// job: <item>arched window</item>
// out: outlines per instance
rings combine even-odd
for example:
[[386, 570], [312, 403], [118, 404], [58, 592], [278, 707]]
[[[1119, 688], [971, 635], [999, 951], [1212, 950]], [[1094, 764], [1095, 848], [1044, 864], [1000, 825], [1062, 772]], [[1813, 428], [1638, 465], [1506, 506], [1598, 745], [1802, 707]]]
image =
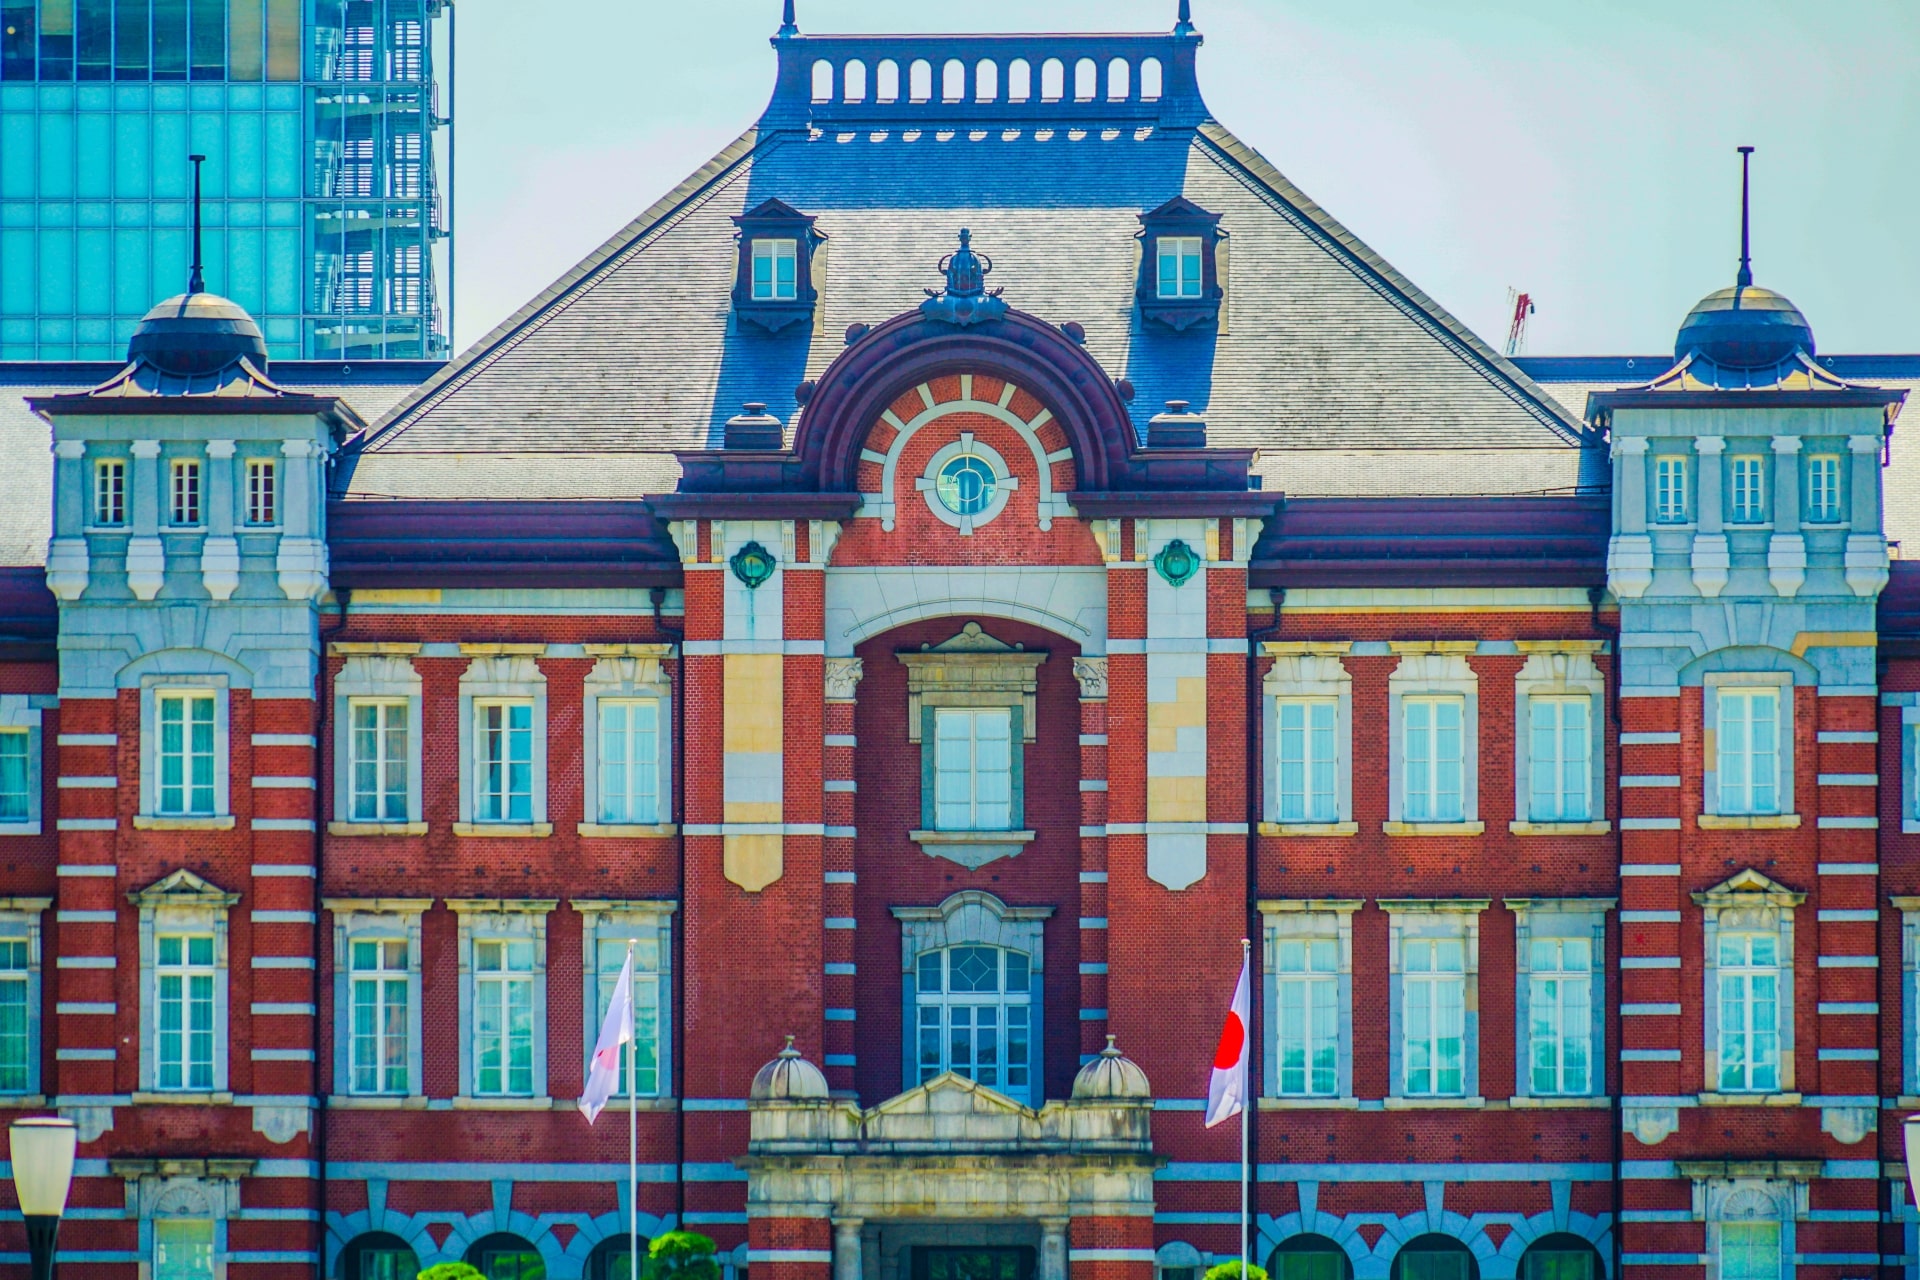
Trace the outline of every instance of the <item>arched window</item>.
[[1478, 1265], [1471, 1252], [1456, 1238], [1435, 1233], [1419, 1236], [1405, 1244], [1393, 1260], [1390, 1280], [1480, 1280]]
[[487, 1280], [546, 1280], [546, 1271], [543, 1257], [534, 1246], [519, 1236], [508, 1233], [495, 1233], [479, 1240], [467, 1250], [465, 1261], [480, 1271]]
[[899, 99], [899, 67], [893, 59], [885, 59], [877, 64], [875, 98], [878, 103], [893, 103]]
[[990, 893], [968, 890], [953, 894], [937, 907], [896, 907], [891, 910], [902, 926], [907, 1023], [912, 1028], [905, 1045], [907, 1088], [922, 1084], [950, 1070], [1020, 1101], [1038, 1105], [1044, 1094], [1041, 1067], [1043, 928], [1054, 908], [1009, 906]]
[[1097, 67], [1093, 59], [1083, 57], [1075, 63], [1074, 101], [1083, 102], [1092, 101], [1097, 93]]
[[1049, 58], [1043, 63], [1041, 71], [1041, 97], [1043, 102], [1058, 102], [1064, 95], [1065, 74], [1063, 62], [1057, 58]]
[[916, 1021], [918, 1045], [918, 1083], [923, 1083], [948, 1070], [1015, 1097], [1027, 1096], [1031, 1088], [1032, 1047], [1030, 957], [1025, 953], [995, 946], [963, 945], [923, 953], [918, 957]]
[[342, 1251], [341, 1280], [414, 1280], [421, 1268], [415, 1252], [398, 1237], [388, 1233], [369, 1233], [353, 1239]]
[[944, 63], [942, 71], [942, 101], [947, 102], [959, 102], [965, 97], [965, 66], [959, 59], [949, 59]]
[[[633, 1262], [629, 1237], [624, 1233], [602, 1241], [591, 1253], [583, 1280], [636, 1280], [640, 1272]], [[639, 1241], [640, 1258], [644, 1259], [649, 1243], [644, 1235]]]
[[811, 71], [811, 99], [815, 102], [827, 102], [833, 100], [834, 68], [830, 61], [822, 59], [814, 62]]
[[909, 100], [915, 103], [924, 103], [930, 101], [932, 96], [932, 71], [930, 63], [924, 59], [917, 59], [911, 63], [909, 70]]
[[1026, 59], [1018, 58], [1010, 62], [1008, 69], [1008, 90], [1007, 101], [1012, 102], [1026, 102], [1031, 96], [1032, 90], [1030, 65]]
[[975, 99], [979, 102], [991, 102], [996, 99], [998, 92], [998, 65], [990, 59], [980, 59], [976, 65], [975, 72]]
[[1108, 63], [1107, 86], [1107, 96], [1110, 101], [1125, 101], [1131, 94], [1131, 65], [1123, 58], [1115, 57]]
[[1142, 100], [1151, 101], [1157, 100], [1163, 95], [1163, 76], [1162, 65], [1157, 58], [1147, 58], [1142, 62], [1140, 70], [1140, 95]]
[[1314, 1234], [1301, 1234], [1289, 1238], [1276, 1248], [1268, 1263], [1269, 1273], [1273, 1280], [1353, 1280], [1353, 1271], [1350, 1259], [1344, 1250], [1330, 1238]]
[[1523, 1255], [1518, 1275], [1520, 1280], [1601, 1280], [1603, 1269], [1599, 1255], [1591, 1243], [1580, 1237], [1567, 1233], [1555, 1233], [1535, 1241]]
[[863, 61], [856, 58], [845, 63], [843, 71], [843, 99], [848, 102], [859, 102], [864, 100], [866, 95], [866, 67]]

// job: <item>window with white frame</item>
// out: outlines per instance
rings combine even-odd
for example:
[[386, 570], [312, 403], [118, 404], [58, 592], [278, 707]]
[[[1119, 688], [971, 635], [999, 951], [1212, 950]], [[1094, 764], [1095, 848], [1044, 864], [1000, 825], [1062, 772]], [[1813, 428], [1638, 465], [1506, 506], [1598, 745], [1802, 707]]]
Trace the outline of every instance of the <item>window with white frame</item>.
[[1780, 968], [1777, 935], [1770, 932], [1738, 933], [1720, 932], [1716, 949], [1719, 1076], [1716, 1086], [1722, 1092], [1778, 1092], [1780, 1085]]
[[1463, 777], [1465, 762], [1465, 700], [1457, 696], [1407, 696], [1402, 699], [1402, 728], [1403, 806], [1404, 822], [1458, 822], [1463, 820]]
[[598, 820], [605, 824], [657, 824], [660, 820], [660, 703], [656, 699], [598, 698]]
[[355, 698], [349, 700], [349, 739], [348, 820], [355, 822], [408, 822], [411, 809], [411, 706], [405, 698]]
[[1781, 795], [1782, 690], [1779, 686], [1745, 687], [1721, 685], [1715, 691], [1716, 781], [1717, 813], [1732, 815], [1768, 815], [1782, 812]]
[[920, 954], [916, 987], [916, 1028], [920, 1084], [947, 1070], [1014, 1096], [1026, 1095], [1032, 1088], [1030, 980], [1029, 957], [1023, 952], [996, 946], [962, 944]]
[[119, 527], [126, 523], [126, 463], [124, 459], [102, 459], [95, 464], [94, 523], [103, 528]]
[[32, 1075], [32, 972], [29, 940], [24, 937], [0, 937], [0, 1093], [24, 1093], [28, 1091]]
[[160, 1090], [207, 1091], [214, 1089], [215, 1065], [216, 939], [212, 933], [162, 933], [155, 936], [154, 991], [156, 1028], [155, 1063], [155, 1087]]
[[1836, 524], [1842, 520], [1841, 495], [1841, 456], [1836, 454], [1816, 453], [1806, 457], [1806, 522], [1812, 524]]
[[1668, 524], [1685, 523], [1689, 517], [1689, 458], [1684, 454], [1657, 454], [1653, 459], [1654, 483], [1653, 488], [1652, 517], [1655, 523]]
[[475, 940], [473, 944], [473, 1042], [474, 1094], [481, 1096], [529, 1096], [533, 1095], [534, 989], [535, 951], [532, 939]]
[[1274, 783], [1278, 809], [1278, 820], [1283, 823], [1332, 823], [1339, 820], [1338, 791], [1338, 702], [1330, 698], [1278, 698], [1275, 705], [1277, 770]]
[[1576, 937], [1543, 937], [1530, 940], [1528, 984], [1529, 1087], [1531, 1096], [1586, 1095], [1592, 1091], [1593, 1064], [1590, 1054], [1593, 1026], [1593, 945], [1591, 939]]
[[1401, 951], [1403, 1007], [1403, 1091], [1408, 1096], [1452, 1096], [1464, 1093], [1466, 964], [1462, 938], [1421, 938], [1404, 940]]
[[1157, 264], [1157, 295], [1162, 298], [1200, 298], [1202, 291], [1202, 237], [1174, 236], [1158, 236], [1156, 240]]
[[533, 821], [533, 701], [526, 699], [476, 699], [473, 704], [473, 774], [474, 822], [525, 823]]
[[202, 464], [198, 459], [176, 458], [170, 463], [170, 523], [176, 526], [188, 527], [200, 525], [202, 520]]
[[1282, 1096], [1332, 1096], [1337, 1092], [1339, 1048], [1339, 941], [1337, 937], [1278, 937], [1273, 942], [1276, 1019], [1274, 1042], [1278, 1094]]
[[1529, 792], [1528, 817], [1533, 822], [1586, 822], [1593, 816], [1590, 793], [1593, 747], [1592, 712], [1593, 700], [1588, 694], [1535, 696], [1528, 698]]
[[349, 942], [351, 1023], [349, 1088], [352, 1093], [370, 1095], [410, 1093], [412, 976], [407, 937], [392, 938], [355, 938]]
[[797, 240], [782, 238], [754, 238], [752, 245], [752, 296], [755, 301], [791, 301], [797, 297]]
[[152, 1223], [153, 1255], [152, 1280], [213, 1280], [217, 1274], [215, 1256], [215, 1222], [207, 1218], [155, 1218]]
[[1759, 871], [1746, 868], [1710, 890], [1690, 895], [1703, 910], [1706, 1014], [1705, 1022], [1706, 1078], [1710, 1091], [1738, 1094], [1775, 1094], [1793, 1092], [1793, 916], [1805, 895], [1774, 882]]
[[1707, 1179], [1695, 1184], [1695, 1203], [1704, 1207], [1707, 1224], [1706, 1251], [1717, 1267], [1717, 1280], [1784, 1280], [1795, 1273], [1795, 1219], [1808, 1214], [1807, 1183], [1798, 1180], [1737, 1178], [1733, 1179]]
[[211, 816], [217, 812], [216, 745], [217, 691], [210, 689], [159, 689], [153, 694], [158, 740], [154, 747], [157, 790], [155, 813], [165, 816]]
[[36, 808], [33, 781], [32, 733], [26, 726], [0, 726], [0, 824], [22, 824], [30, 821]]
[[1775, 1220], [1720, 1223], [1720, 1280], [1779, 1280], [1783, 1272], [1783, 1260], [1781, 1224]]
[[[658, 926], [649, 921], [645, 927], [630, 929], [634, 965], [632, 982], [633, 1030], [630, 1058], [623, 1048], [617, 1093], [656, 1098], [664, 1093], [662, 1001], [665, 944], [663, 915]], [[629, 941], [603, 928], [593, 940], [595, 951], [595, 1000], [589, 1030], [596, 1035], [606, 1016], [628, 953]], [[627, 1076], [631, 1062], [631, 1081]]]
[[270, 526], [277, 523], [278, 511], [277, 461], [270, 458], [255, 458], [246, 460], [246, 523], [256, 526]]
[[934, 709], [934, 829], [950, 831], [1006, 831], [1014, 827], [1013, 708], [940, 708]]
[[1765, 457], [1758, 455], [1733, 455], [1728, 460], [1730, 491], [1728, 522], [1742, 524], [1763, 523], [1767, 518], [1765, 487]]

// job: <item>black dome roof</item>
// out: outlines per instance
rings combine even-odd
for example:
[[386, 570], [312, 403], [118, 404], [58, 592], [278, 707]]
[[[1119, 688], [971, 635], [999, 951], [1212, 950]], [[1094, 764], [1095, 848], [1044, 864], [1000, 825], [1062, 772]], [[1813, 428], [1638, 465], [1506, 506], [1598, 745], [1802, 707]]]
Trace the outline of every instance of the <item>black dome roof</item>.
[[129, 362], [145, 362], [166, 373], [187, 376], [218, 372], [244, 357], [263, 373], [268, 365], [267, 349], [261, 330], [244, 308], [229, 299], [206, 292], [189, 292], [169, 298], [153, 307], [138, 324], [128, 346]]
[[1800, 351], [1811, 357], [1815, 352], [1814, 335], [1805, 317], [1785, 296], [1757, 286], [1739, 285], [1709, 293], [1689, 312], [1678, 333], [1675, 346], [1676, 361], [1694, 353], [1715, 364], [1732, 368], [1754, 369], [1776, 365]]

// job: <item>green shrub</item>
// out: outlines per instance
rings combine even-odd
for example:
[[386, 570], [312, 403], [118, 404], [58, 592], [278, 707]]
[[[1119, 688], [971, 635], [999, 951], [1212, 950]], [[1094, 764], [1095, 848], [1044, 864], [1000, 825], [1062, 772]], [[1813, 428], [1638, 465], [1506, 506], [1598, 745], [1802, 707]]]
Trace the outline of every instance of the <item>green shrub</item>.
[[418, 1273], [418, 1280], [485, 1280], [484, 1274], [476, 1268], [464, 1262], [446, 1262], [429, 1267]]
[[[1236, 1259], [1216, 1265], [1206, 1270], [1204, 1280], [1241, 1280], [1242, 1264]], [[1270, 1280], [1266, 1269], [1256, 1265], [1246, 1267], [1247, 1280]]]
[[682, 1231], [665, 1232], [650, 1241], [647, 1247], [647, 1256], [641, 1271], [641, 1280], [720, 1280], [721, 1268], [715, 1255], [716, 1247], [712, 1239], [698, 1233]]

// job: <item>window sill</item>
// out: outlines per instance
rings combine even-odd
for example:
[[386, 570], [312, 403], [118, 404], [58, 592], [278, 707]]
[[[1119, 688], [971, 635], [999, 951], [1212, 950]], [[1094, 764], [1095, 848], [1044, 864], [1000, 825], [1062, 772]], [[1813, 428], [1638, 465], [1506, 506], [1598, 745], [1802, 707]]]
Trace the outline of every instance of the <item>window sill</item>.
[[37, 821], [25, 821], [21, 822], [0, 822], [0, 836], [17, 835], [40, 835], [42, 830], [42, 824]]
[[24, 1109], [43, 1108], [49, 1105], [47, 1097], [42, 1094], [0, 1094], [0, 1105], [10, 1109]]
[[1798, 829], [1801, 825], [1801, 816], [1796, 814], [1752, 815], [1734, 815], [1702, 814], [1697, 817], [1697, 826], [1703, 830], [1785, 830]]
[[975, 869], [998, 858], [1016, 856], [1036, 837], [1032, 830], [990, 831], [959, 831], [913, 830], [907, 834], [927, 855], [952, 860], [970, 869]]
[[1612, 1106], [1612, 1100], [1605, 1096], [1517, 1096], [1508, 1100], [1507, 1106], [1514, 1109], [1572, 1109], [1605, 1108]]
[[1703, 1092], [1698, 1095], [1699, 1105], [1720, 1107], [1743, 1106], [1796, 1107], [1802, 1104], [1803, 1094], [1799, 1092], [1771, 1093], [1737, 1093]]
[[234, 815], [192, 817], [178, 816], [135, 815], [132, 820], [133, 827], [138, 830], [171, 831], [211, 831], [232, 829], [235, 824]]
[[1477, 836], [1484, 833], [1485, 823], [1478, 821], [1441, 822], [1415, 822], [1389, 821], [1382, 824], [1382, 831], [1389, 836]]
[[[635, 1110], [642, 1113], [669, 1113], [679, 1110], [678, 1099], [669, 1097], [639, 1097]], [[574, 1099], [552, 1099], [551, 1106], [552, 1111], [578, 1114], [578, 1102]], [[606, 1104], [606, 1110], [610, 1112], [627, 1110], [629, 1103], [624, 1093], [615, 1093]]]
[[1546, 822], [1514, 821], [1509, 824], [1510, 833], [1521, 836], [1541, 836], [1606, 835], [1612, 830], [1610, 821], [1572, 822]]
[[[464, 1095], [449, 1100], [453, 1110], [502, 1111], [546, 1111], [554, 1109], [554, 1099], [545, 1096], [511, 1097], [483, 1097]], [[567, 1103], [569, 1107], [575, 1104]]]
[[650, 824], [608, 824], [583, 822], [577, 825], [577, 834], [583, 838], [631, 838], [670, 837], [679, 834], [679, 827], [673, 823]]
[[195, 1106], [218, 1105], [232, 1105], [235, 1095], [229, 1091], [200, 1092], [178, 1091], [135, 1091], [130, 1098], [133, 1106], [162, 1105]]
[[1322, 1097], [1266, 1096], [1258, 1099], [1258, 1109], [1264, 1111], [1331, 1110], [1357, 1110], [1359, 1105], [1357, 1098], [1329, 1096]]
[[462, 822], [453, 824], [452, 830], [456, 836], [469, 837], [503, 837], [542, 838], [551, 836], [553, 828], [551, 823], [477, 823]]
[[345, 1095], [335, 1094], [330, 1096], [327, 1103], [329, 1110], [357, 1110], [378, 1111], [401, 1110], [426, 1110], [429, 1101], [424, 1095]]
[[1357, 835], [1358, 829], [1357, 821], [1326, 823], [1270, 822], [1260, 822], [1257, 833], [1263, 836], [1286, 837], [1341, 837]]
[[1401, 1110], [1480, 1110], [1486, 1108], [1487, 1100], [1483, 1097], [1419, 1097], [1393, 1096], [1383, 1100], [1385, 1109], [1390, 1111]]
[[335, 821], [328, 824], [327, 831], [329, 835], [344, 836], [417, 836], [426, 834], [429, 828], [425, 822], [359, 822]]

